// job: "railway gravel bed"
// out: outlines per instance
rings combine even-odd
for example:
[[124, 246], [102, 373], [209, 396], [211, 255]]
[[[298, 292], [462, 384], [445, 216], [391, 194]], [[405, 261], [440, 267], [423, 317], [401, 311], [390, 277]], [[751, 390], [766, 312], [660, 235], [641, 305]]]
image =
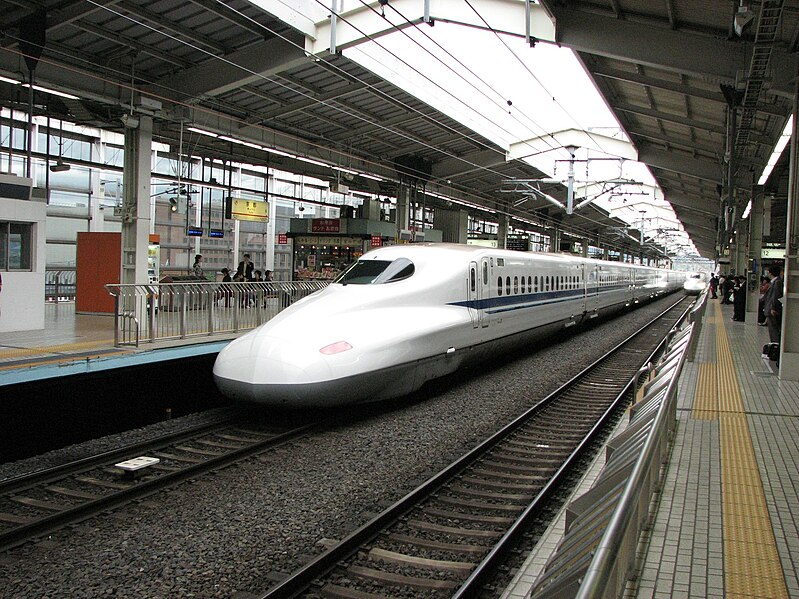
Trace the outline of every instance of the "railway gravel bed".
[[[537, 352], [492, 366], [490, 376], [464, 375], [440, 383], [403, 401], [374, 408], [349, 408], [346, 418], [325, 432], [294, 442], [264, 456], [188, 483], [103, 518], [96, 518], [0, 555], [0, 585], [4, 597], [93, 598], [100, 597], [131, 598], [232, 597], [238, 592], [260, 592], [273, 580], [301, 566], [308, 558], [323, 551], [326, 540], [341, 538], [457, 456], [512, 419], [535, 399], [544, 396], [595, 358], [631, 334], [674, 300], [673, 295], [549, 345], [542, 344]], [[0, 476], [10, 476], [41, 467], [50, 460], [65, 460], [128, 442], [127, 433], [92, 442], [92, 450], [77, 446], [0, 468]], [[155, 427], [179, 426], [181, 422], [171, 421]], [[142, 439], [146, 429], [129, 433]]]

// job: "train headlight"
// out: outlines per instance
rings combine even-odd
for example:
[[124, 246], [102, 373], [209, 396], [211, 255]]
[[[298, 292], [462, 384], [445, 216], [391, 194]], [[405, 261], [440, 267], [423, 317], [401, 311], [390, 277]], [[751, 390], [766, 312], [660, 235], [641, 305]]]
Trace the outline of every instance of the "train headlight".
[[328, 355], [332, 355], [340, 353], [352, 349], [352, 346], [348, 342], [344, 341], [339, 341], [332, 344], [328, 345], [324, 347], [319, 350], [321, 354]]

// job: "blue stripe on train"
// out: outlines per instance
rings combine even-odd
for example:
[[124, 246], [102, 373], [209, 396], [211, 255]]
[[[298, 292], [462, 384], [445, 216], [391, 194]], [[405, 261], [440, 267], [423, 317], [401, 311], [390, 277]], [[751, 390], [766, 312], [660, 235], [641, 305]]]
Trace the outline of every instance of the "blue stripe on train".
[[[574, 289], [561, 291], [540, 292], [529, 294], [521, 294], [463, 301], [450, 303], [449, 305], [465, 307], [472, 309], [487, 310], [491, 313], [496, 313], [536, 306], [549, 305], [583, 297], [585, 293], [585, 289]], [[593, 287], [588, 289], [589, 298], [596, 293], [600, 294], [629, 288], [627, 284], [600, 287]]]

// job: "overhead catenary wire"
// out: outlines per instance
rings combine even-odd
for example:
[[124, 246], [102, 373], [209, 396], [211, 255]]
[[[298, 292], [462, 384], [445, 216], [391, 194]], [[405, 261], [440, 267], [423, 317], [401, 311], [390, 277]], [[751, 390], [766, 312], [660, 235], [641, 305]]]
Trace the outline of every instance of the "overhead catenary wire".
[[[446, 151], [429, 143], [416, 139], [405, 133], [375, 122], [369, 118], [339, 107], [329, 101], [317, 98], [310, 93], [295, 89], [290, 85], [247, 68], [224, 57], [218, 56], [193, 44], [120, 12], [116, 10], [111, 6], [103, 5], [93, 0], [86, 0], [91, 4], [161, 35], [247, 73], [276, 85], [316, 103], [379, 128], [389, 133], [402, 137], [436, 152], [459, 161], [478, 170], [485, 170], [501, 176], [501, 174], [488, 168]], [[457, 135], [504, 156], [503, 152], [491, 144], [473, 138], [447, 124], [441, 122], [415, 108], [403, 103], [409, 111], [415, 112]], [[287, 38], [265, 26], [261, 25], [266, 30], [298, 48], [305, 49]], [[384, 92], [378, 90], [372, 84], [359, 80], [365, 86], [378, 92], [381, 96], [385, 96]], [[334, 68], [346, 73], [330, 61], [311, 55], [316, 59], [323, 61]], [[321, 148], [330, 149], [320, 144], [314, 144]], [[173, 101], [172, 97], [164, 99], [168, 101]], [[170, 90], [179, 93], [184, 93], [177, 90]], [[349, 78], [354, 77], [347, 73]]]
[[[497, 90], [483, 78], [454, 55], [425, 31], [421, 24], [413, 22], [393, 5], [388, 3], [388, 6], [417, 31], [442, 51], [476, 79], [487, 89], [491, 91], [509, 106], [509, 98]], [[410, 36], [405, 31], [392, 23], [392, 26], [447, 68], [482, 95], [504, 110], [505, 108], [489, 97], [482, 88], [470, 81], [454, 68]], [[521, 125], [525, 126], [529, 132], [546, 141], [551, 146], [546, 138], [548, 131], [523, 111], [516, 110], [527, 120], [544, 134], [540, 135], [528, 125], [523, 125], [520, 119], [514, 114], [510, 115]], [[375, 8], [370, 6], [363, 0], [359, 0], [364, 6], [376, 12]]]
[[[279, 82], [275, 82], [268, 78], [264, 78], [289, 89], [294, 93], [298, 93], [307, 97], [321, 104], [325, 105], [330, 106], [329, 104], [321, 100], [319, 100], [308, 94], [305, 94], [301, 92], [298, 92]], [[491, 199], [484, 196], [479, 194], [475, 194], [470, 188], [466, 188], [464, 187], [461, 191], [468, 197], [478, 198], [483, 201], [489, 200]], [[337, 150], [332, 149], [327, 146], [323, 146], [320, 144], [312, 144], [314, 143], [307, 140], [302, 140], [311, 145], [315, 145], [318, 147], [323, 147], [339, 154], [340, 155], [345, 155], [344, 153]], [[440, 148], [434, 147], [427, 144], [425, 145], [429, 147], [435, 151], [439, 152], [445, 155], [448, 155], [454, 158], [460, 158], [441, 150]], [[464, 162], [473, 166], [477, 168], [481, 168], [492, 173], [502, 175], [501, 173], [497, 173], [489, 169], [461, 159]], [[185, 44], [198, 50], [202, 52], [202, 49], [198, 48], [192, 44], [183, 41], [178, 39], [173, 36], [167, 36], [181, 43]], [[139, 25], [143, 26], [148, 27], [146, 24], [140, 22], [120, 14], [115, 11], [111, 11], [122, 17], [126, 18]], [[428, 119], [432, 119], [431, 115], [427, 115], [416, 109], [412, 107], [407, 107], [411, 110], [413, 110]], [[459, 135], [463, 137], [469, 137], [460, 132], [451, 128], [449, 128]], [[363, 156], [351, 156], [349, 157], [354, 157], [360, 160], [364, 160]], [[238, 68], [243, 68], [239, 65], [236, 65], [231, 61], [227, 61], [234, 66]], [[329, 60], [325, 63], [329, 64], [338, 69], [337, 65], [332, 65]], [[101, 8], [107, 9], [107, 7], [104, 7], [93, 2], [96, 5]], [[385, 166], [380, 163], [370, 162], [380, 166]], [[190, 105], [191, 108], [196, 109], [200, 109], [196, 106]], [[175, 101], [171, 98], [163, 98], [169, 101]], [[385, 95], [385, 93], [377, 90], [381, 95]], [[227, 117], [234, 121], [237, 119], [231, 117]], [[148, 28], [152, 29], [154, 31], [159, 31], [151, 27]], [[491, 202], [498, 206], [500, 205], [495, 202]], [[207, 54], [214, 55], [209, 52], [204, 52]], [[161, 86], [165, 89], [169, 89], [165, 86]], [[344, 112], [348, 112], [338, 109], [339, 111]], [[357, 118], [358, 118], [358, 115], [352, 115]], [[395, 134], [399, 133], [392, 131], [390, 131]], [[366, 163], [371, 161], [365, 160]], [[147, 94], [150, 92], [142, 92]], [[158, 32], [164, 35], [163, 32]], [[366, 119], [361, 118], [362, 121]], [[118, 82], [114, 82], [117, 84], [118, 86]], [[131, 86], [132, 89], [135, 86]], [[176, 89], [171, 91], [177, 91]], [[136, 91], [141, 91], [140, 89]], [[152, 93], [148, 95], [153, 95]], [[219, 57], [214, 57], [217, 58]], [[61, 66], [63, 65], [58, 65]], [[369, 85], [371, 84], [366, 84]], [[337, 107], [332, 107], [335, 108]], [[372, 121], [367, 121], [370, 122]], [[424, 145], [426, 144], [421, 144]], [[514, 216], [516, 215], [511, 215]]]

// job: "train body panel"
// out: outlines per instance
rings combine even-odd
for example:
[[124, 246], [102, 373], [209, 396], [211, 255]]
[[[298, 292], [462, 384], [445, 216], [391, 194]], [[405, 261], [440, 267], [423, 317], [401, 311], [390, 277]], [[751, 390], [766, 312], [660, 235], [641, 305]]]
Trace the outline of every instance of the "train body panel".
[[330, 286], [294, 304], [263, 325], [233, 341], [218, 356], [213, 373], [220, 390], [230, 397], [269, 405], [326, 406], [385, 399], [409, 393], [427, 381], [453, 372], [462, 366], [587, 320], [680, 287], [667, 271], [551, 254], [535, 254], [448, 244], [423, 244], [384, 247], [367, 253]]

